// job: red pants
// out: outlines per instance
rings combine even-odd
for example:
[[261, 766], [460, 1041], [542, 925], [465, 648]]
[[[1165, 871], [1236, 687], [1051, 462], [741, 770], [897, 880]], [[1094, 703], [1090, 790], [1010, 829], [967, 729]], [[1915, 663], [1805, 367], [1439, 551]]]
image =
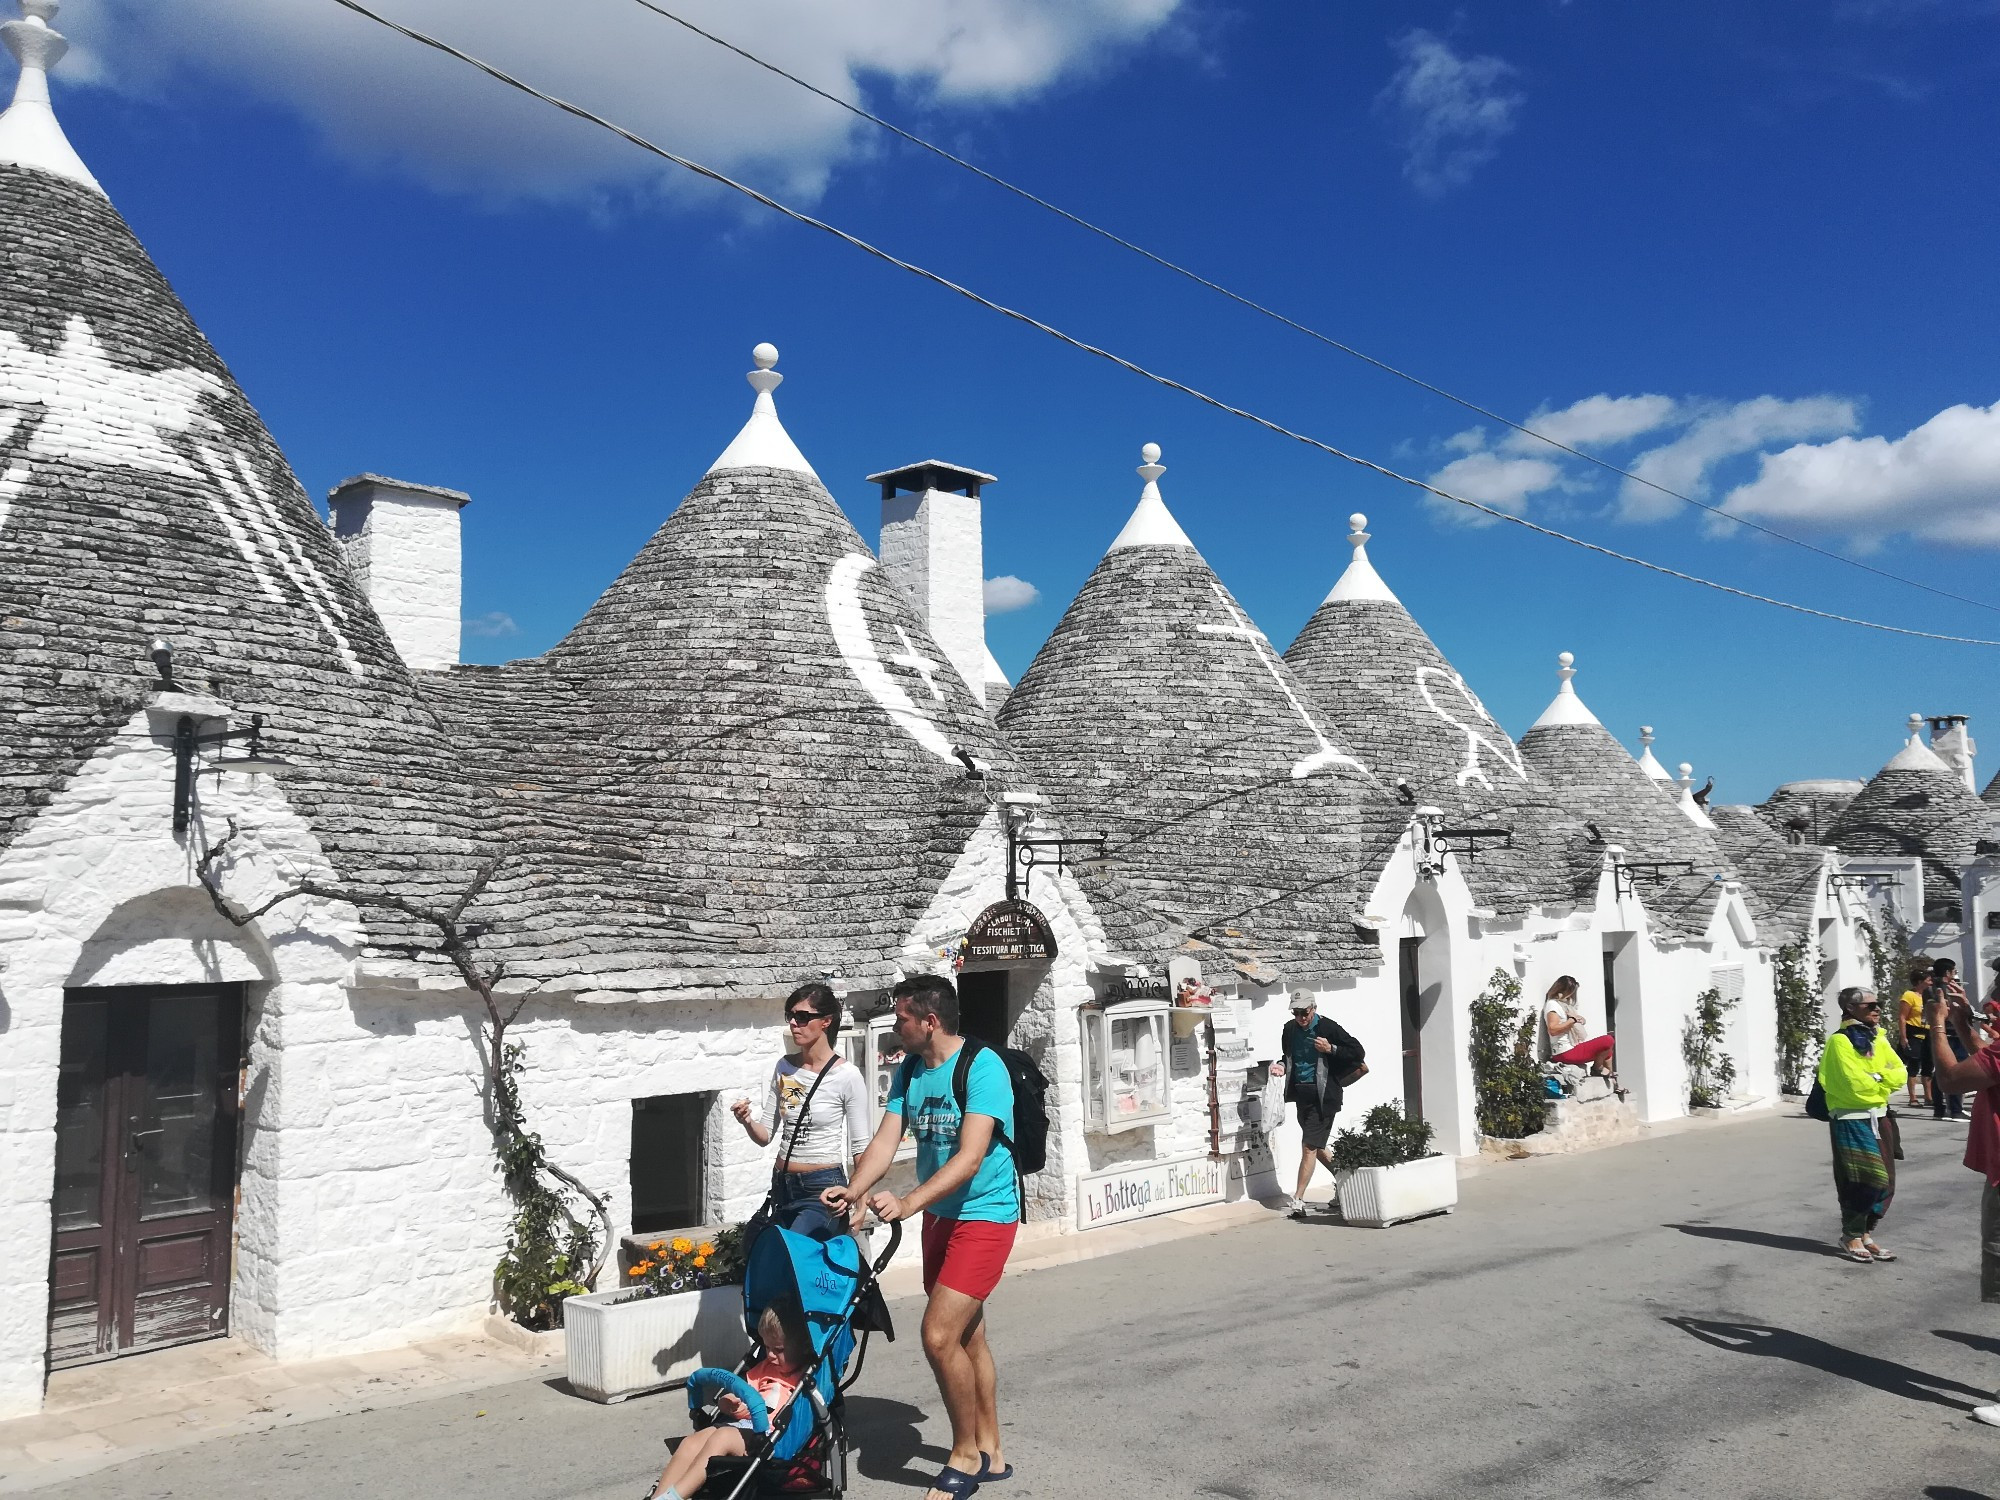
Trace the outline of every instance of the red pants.
[[1580, 1065], [1594, 1064], [1611, 1052], [1615, 1044], [1615, 1039], [1612, 1035], [1606, 1034], [1580, 1043], [1561, 1052], [1553, 1054], [1552, 1061], [1563, 1064]]

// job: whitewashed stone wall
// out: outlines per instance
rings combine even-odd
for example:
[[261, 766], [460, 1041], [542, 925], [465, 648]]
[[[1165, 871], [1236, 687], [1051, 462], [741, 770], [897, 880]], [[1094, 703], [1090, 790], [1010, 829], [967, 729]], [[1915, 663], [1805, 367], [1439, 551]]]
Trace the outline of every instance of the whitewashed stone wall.
[[981, 500], [968, 496], [929, 489], [921, 495], [899, 494], [883, 502], [879, 557], [882, 565], [909, 594], [937, 643], [974, 696], [984, 703], [988, 677], [984, 623]]
[[260, 1103], [274, 1094], [280, 1012], [289, 1004], [337, 1000], [360, 934], [353, 911], [305, 900], [288, 903], [242, 933], [215, 919], [193, 877], [201, 837], [216, 838], [232, 816], [243, 828], [228, 863], [232, 889], [252, 902], [304, 878], [332, 878], [310, 831], [268, 778], [203, 777], [199, 786], [201, 819], [192, 839], [177, 839], [171, 829], [173, 785], [172, 729], [185, 701], [166, 698], [155, 711], [138, 711], [0, 857], [0, 1417], [34, 1411], [40, 1404], [46, 1334], [57, 1084], [64, 988], [70, 984], [247, 981], [250, 1000], [246, 1034], [251, 1079], [241, 1141], [245, 1170], [233, 1325], [242, 1336], [274, 1351], [272, 1273], [277, 1260], [276, 1143]]
[[348, 482], [332, 496], [330, 524], [353, 572], [406, 665], [413, 669], [444, 669], [459, 662], [461, 643], [461, 509], [467, 498], [454, 492], [364, 478]]

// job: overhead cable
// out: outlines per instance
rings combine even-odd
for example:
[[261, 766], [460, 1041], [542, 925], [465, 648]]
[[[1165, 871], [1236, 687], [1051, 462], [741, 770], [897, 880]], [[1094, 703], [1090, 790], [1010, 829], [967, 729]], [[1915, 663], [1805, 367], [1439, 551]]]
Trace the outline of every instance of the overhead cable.
[[1762, 523], [1667, 486], [1498, 413], [1293, 318], [1038, 195], [861, 106], [844, 99], [649, 0], [633, 0], [639, 6], [850, 113], [1038, 207], [1256, 313], [1471, 412], [1631, 482], [1704, 511], [1720, 519], [1888, 580], [1975, 607], [2000, 612], [2000, 606], [1889, 571]]
[[1647, 570], [1733, 596], [1817, 618], [1903, 636], [1960, 644], [2000, 647], [2000, 640], [1941, 634], [1844, 615], [1749, 591], [1603, 546], [1448, 491], [1288, 427], [1069, 334], [1022, 311], [1007, 306], [772, 197], [717, 170], [677, 154], [592, 111], [548, 93], [448, 43], [383, 16], [356, 0], [333, 0], [337, 4], [406, 37], [452, 57], [525, 94], [601, 128], [662, 159], [745, 196], [798, 223], [823, 232], [868, 255], [1004, 317], [1034, 329], [1074, 349], [1106, 361], [1144, 379], [1301, 444], [1485, 516]]

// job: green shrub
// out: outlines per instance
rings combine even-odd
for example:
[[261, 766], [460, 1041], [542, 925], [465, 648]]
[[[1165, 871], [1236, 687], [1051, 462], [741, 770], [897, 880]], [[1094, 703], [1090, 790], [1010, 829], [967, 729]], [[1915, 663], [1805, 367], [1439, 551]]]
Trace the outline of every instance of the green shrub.
[[1795, 1094], [1808, 1092], [1808, 1078], [1824, 1037], [1824, 1022], [1821, 1004], [1811, 976], [1817, 967], [1815, 950], [1803, 944], [1790, 944], [1780, 948], [1775, 956], [1774, 984], [1776, 1008], [1779, 1074], [1783, 1091]]
[[1477, 1122], [1481, 1134], [1512, 1140], [1541, 1132], [1546, 1120], [1547, 1092], [1534, 1055], [1535, 1012], [1519, 1013], [1520, 982], [1503, 968], [1496, 968], [1485, 991], [1470, 1006], [1470, 1058], [1475, 1089]]
[[1436, 1154], [1432, 1149], [1433, 1127], [1420, 1117], [1408, 1117], [1400, 1101], [1377, 1105], [1366, 1114], [1359, 1129], [1340, 1130], [1331, 1148], [1333, 1170], [1340, 1172], [1362, 1168], [1393, 1166]]
[[1682, 1053], [1687, 1072], [1690, 1109], [1721, 1107], [1736, 1076], [1735, 1063], [1719, 1046], [1726, 1033], [1726, 1015], [1738, 1002], [1734, 999], [1723, 1001], [1717, 988], [1710, 987], [1697, 997], [1695, 1011], [1683, 1025]]

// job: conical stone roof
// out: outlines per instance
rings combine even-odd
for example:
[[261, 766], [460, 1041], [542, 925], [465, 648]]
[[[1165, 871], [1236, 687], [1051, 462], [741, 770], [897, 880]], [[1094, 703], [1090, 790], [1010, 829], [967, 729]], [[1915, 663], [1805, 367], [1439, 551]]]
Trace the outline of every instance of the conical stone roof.
[[1919, 857], [1923, 860], [1925, 920], [1956, 921], [1961, 910], [1959, 872], [1974, 856], [1980, 841], [1989, 837], [1994, 818], [1993, 808], [1969, 790], [1959, 776], [1921, 741], [1915, 716], [1907, 743], [1845, 807], [1826, 834], [1825, 841], [1848, 856]]
[[[40, 164], [8, 137], [13, 160], [0, 161], [0, 847], [8, 846], [89, 757], [105, 746], [158, 687], [148, 656], [155, 636], [171, 645], [176, 682], [226, 701], [240, 717], [266, 713], [275, 747], [298, 767], [282, 785], [348, 886], [422, 901], [461, 889], [472, 866], [477, 818], [451, 748], [264, 425], [136, 238], [94, 183]], [[423, 946], [429, 935], [376, 908], [363, 908], [370, 933], [387, 947]], [[224, 832], [197, 823], [195, 848]]]
[[1824, 844], [1827, 833], [1842, 811], [1864, 788], [1861, 780], [1826, 778], [1788, 782], [1777, 787], [1765, 801], [1757, 805], [1756, 811], [1779, 836], [1791, 842], [1794, 834], [1803, 842]]
[[473, 734], [484, 777], [507, 792], [509, 837], [533, 851], [494, 890], [510, 922], [509, 971], [550, 984], [581, 971], [606, 987], [765, 992], [827, 971], [870, 985], [895, 978], [903, 944], [991, 807], [954, 746], [1020, 784], [993, 724], [826, 489], [784, 435], [768, 397], [777, 377], [759, 351], [758, 404], [750, 424], [568, 636], [541, 660], [453, 673], [448, 689]]
[[1545, 779], [1563, 805], [1586, 825], [1584, 840], [1571, 848], [1572, 879], [1594, 886], [1606, 845], [1621, 845], [1629, 861], [1689, 861], [1693, 874], [1635, 878], [1639, 900], [1668, 932], [1690, 938], [1705, 931], [1721, 886], [1716, 878], [1732, 871], [1712, 832], [1691, 821], [1675, 803], [1679, 788], [1654, 782], [1581, 701], [1571, 685], [1572, 657], [1567, 651], [1560, 656], [1560, 688], [1547, 710], [1519, 743], [1524, 760]]
[[1106, 830], [1120, 883], [1138, 908], [1105, 909], [1106, 926], [1142, 915], [1163, 920], [1173, 933], [1226, 955], [1253, 976], [1308, 987], [1380, 963], [1379, 943], [1355, 922], [1382, 861], [1409, 819], [1333, 726], [1172, 519], [1158, 490], [1157, 449], [1148, 445], [1141, 502], [1004, 705], [1000, 722], [1011, 744], [1076, 828]]
[[1736, 870], [1761, 938], [1772, 944], [1802, 943], [1813, 936], [1818, 895], [1832, 855], [1822, 846], [1814, 844], [1793, 845], [1775, 832], [1755, 808], [1741, 805], [1711, 805], [1708, 812], [1714, 825], [1716, 841]]
[[1564, 852], [1580, 828], [1381, 577], [1367, 556], [1366, 516], [1351, 516], [1352, 561], [1285, 654], [1285, 661], [1330, 720], [1338, 724], [1381, 782], [1405, 781], [1413, 805], [1437, 805], [1456, 826], [1508, 828], [1513, 834], [1511, 848], [1484, 847], [1459, 859], [1459, 866], [1481, 904], [1503, 915], [1519, 915], [1528, 905], [1567, 906], [1575, 899]]

